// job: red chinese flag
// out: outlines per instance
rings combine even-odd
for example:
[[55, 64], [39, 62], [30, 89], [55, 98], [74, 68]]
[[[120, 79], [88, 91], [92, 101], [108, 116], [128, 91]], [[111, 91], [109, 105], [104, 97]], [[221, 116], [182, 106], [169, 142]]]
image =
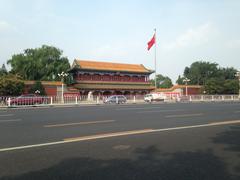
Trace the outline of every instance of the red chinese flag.
[[153, 45], [154, 45], [156, 41], [155, 40], [155, 33], [152, 38], [148, 43], [148, 50], [150, 50]]

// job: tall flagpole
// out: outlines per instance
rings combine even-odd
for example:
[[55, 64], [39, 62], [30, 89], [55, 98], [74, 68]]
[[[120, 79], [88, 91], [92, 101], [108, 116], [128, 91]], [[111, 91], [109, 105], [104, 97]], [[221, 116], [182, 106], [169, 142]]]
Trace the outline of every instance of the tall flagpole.
[[157, 48], [156, 50], [157, 46], [156, 35], [156, 28], [154, 29], [155, 35], [154, 34], [155, 38], [155, 56], [154, 54], [155, 58], [155, 62], [154, 60], [155, 66], [155, 91], [157, 88], [157, 79], [156, 76], [157, 78], [157, 73], [156, 69], [157, 65], [156, 58], [156, 52]]

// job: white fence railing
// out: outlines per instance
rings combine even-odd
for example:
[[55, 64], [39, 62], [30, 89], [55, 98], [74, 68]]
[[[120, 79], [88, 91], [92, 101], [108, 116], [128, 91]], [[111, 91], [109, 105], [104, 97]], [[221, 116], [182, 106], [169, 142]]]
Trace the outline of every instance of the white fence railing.
[[[23, 96], [14, 97], [0, 96], [0, 107], [8, 107], [27, 106], [35, 106], [54, 105], [62, 105], [66, 104], [70, 105], [79, 104], [103, 104], [105, 99], [106, 99], [110, 96], [90, 96], [92, 97], [84, 96], [67, 96], [63, 97], [59, 96], [47, 96], [27, 97], [21, 97]], [[135, 103], [144, 102], [144, 95], [137, 95], [135, 96], [125, 96], [127, 99], [127, 103]]]
[[[26, 97], [14, 97], [0, 96], [0, 107], [7, 107], [28, 106], [35, 106], [56, 105], [65, 105], [92, 104], [103, 104], [104, 100], [108, 98], [108, 96], [91, 96], [93, 97], [85, 96], [66, 96], [62, 98], [61, 96], [48, 96]], [[192, 95], [190, 96], [168, 97], [163, 101], [168, 102], [207, 102], [228, 101], [240, 101], [240, 97], [237, 95]], [[130, 96], [125, 96], [127, 99], [127, 103], [131, 104], [132, 103], [143, 103], [144, 101], [144, 95], [132, 95]]]
[[239, 101], [240, 99], [238, 95], [196, 95], [192, 96], [188, 96], [188, 100], [191, 102], [198, 101], [196, 102], [203, 101], [201, 102], [207, 101], [205, 102], [218, 101]]

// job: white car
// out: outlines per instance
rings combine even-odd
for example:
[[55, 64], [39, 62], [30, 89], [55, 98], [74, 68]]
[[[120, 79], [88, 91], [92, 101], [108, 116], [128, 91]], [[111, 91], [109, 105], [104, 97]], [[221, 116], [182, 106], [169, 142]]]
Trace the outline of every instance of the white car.
[[146, 94], [144, 97], [144, 101], [147, 102], [160, 101], [164, 101], [166, 98], [166, 96], [161, 94], [155, 93], [151, 93], [153, 94]]

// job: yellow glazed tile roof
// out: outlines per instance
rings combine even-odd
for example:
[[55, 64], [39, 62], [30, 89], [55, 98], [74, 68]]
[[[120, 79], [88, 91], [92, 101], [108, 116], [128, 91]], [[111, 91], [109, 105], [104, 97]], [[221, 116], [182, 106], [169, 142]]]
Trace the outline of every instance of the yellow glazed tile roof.
[[[58, 86], [61, 86], [62, 84], [62, 82], [60, 81], [41, 81], [42, 85]], [[36, 81], [24, 81], [24, 84], [28, 85], [32, 85], [35, 84]]]
[[83, 69], [101, 70], [118, 71], [136, 72], [143, 73], [147, 73], [152, 72], [152, 71], [146, 68], [141, 64], [130, 64], [118, 63], [104, 62], [92, 61], [80, 60], [76, 59], [73, 64], [73, 66], [76, 66]]

